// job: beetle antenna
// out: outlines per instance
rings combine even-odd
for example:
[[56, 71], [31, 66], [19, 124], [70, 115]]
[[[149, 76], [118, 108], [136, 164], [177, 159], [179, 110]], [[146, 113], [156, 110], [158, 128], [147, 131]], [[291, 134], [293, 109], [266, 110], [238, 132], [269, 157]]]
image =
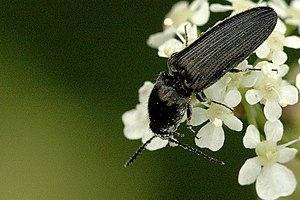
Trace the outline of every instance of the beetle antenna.
[[172, 142], [176, 144], [182, 148], [186, 150], [190, 151], [198, 155], [199, 156], [205, 157], [203, 158], [210, 160], [208, 161], [214, 162], [218, 164], [222, 165], [226, 164], [224, 162], [212, 157], [205, 153], [192, 147], [185, 144], [183, 144], [172, 138], [168, 138], [169, 142]]
[[132, 164], [135, 159], [141, 154], [147, 145], [151, 143], [151, 141], [156, 137], [155, 135], [152, 137], [139, 147], [137, 151], [133, 154], [134, 155], [130, 157], [130, 158], [124, 165], [125, 168]]
[[188, 40], [187, 27], [188, 24], [187, 23], [184, 27], [185, 35], [185, 47], [189, 46], [188, 45]]

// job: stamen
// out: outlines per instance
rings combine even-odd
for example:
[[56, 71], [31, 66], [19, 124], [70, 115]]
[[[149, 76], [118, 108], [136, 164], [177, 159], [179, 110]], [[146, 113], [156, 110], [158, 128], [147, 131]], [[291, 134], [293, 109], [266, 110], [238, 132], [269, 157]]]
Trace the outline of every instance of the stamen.
[[184, 42], [185, 44], [185, 38], [181, 35], [182, 34], [177, 31], [176, 32], [176, 33], [176, 34], [183, 44]]
[[274, 88], [273, 89], [273, 84], [268, 82], [268, 83], [265, 84], [265, 89], [268, 90], [273, 90]]
[[[272, 89], [277, 95], [280, 101], [281, 100], [285, 100], [282, 98], [281, 97], [277, 90], [273, 87], [272, 88]], [[283, 103], [284, 103], [284, 102], [283, 101]]]
[[279, 145], [281, 147], [286, 147], [291, 145], [299, 141], [300, 141], [300, 135], [298, 138], [289, 142], [285, 144]]

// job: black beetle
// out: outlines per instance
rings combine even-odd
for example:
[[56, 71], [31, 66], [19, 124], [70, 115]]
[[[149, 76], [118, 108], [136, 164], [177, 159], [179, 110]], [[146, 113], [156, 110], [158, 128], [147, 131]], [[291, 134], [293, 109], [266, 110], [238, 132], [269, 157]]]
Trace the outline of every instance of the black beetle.
[[187, 125], [191, 117], [191, 112], [190, 99], [192, 94], [196, 94], [202, 91], [217, 81], [228, 72], [236, 72], [233, 68], [245, 59], [257, 48], [265, 41], [272, 32], [277, 22], [277, 14], [271, 7], [255, 7], [231, 17], [216, 25], [203, 34], [194, 42], [186, 48], [179, 52], [172, 54], [168, 61], [170, 73], [161, 72], [156, 81], [148, 101], [148, 110], [150, 122], [150, 128], [153, 132], [154, 136], [141, 146], [129, 160], [125, 163], [125, 167], [129, 166], [133, 161], [156, 136], [174, 143], [183, 148], [205, 157], [212, 161], [224, 164], [224, 163], [207, 155], [202, 152], [187, 145], [180, 143], [172, 137], [186, 112], [187, 114]]

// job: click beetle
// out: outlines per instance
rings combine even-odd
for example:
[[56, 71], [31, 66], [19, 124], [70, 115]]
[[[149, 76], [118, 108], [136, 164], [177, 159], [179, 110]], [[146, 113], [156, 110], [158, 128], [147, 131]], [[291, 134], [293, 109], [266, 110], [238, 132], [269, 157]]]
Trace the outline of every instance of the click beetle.
[[150, 128], [154, 135], [140, 147], [130, 159], [125, 163], [125, 167], [129, 166], [153, 139], [157, 137], [166, 140], [215, 162], [223, 164], [223, 162], [211, 157], [196, 149], [175, 140], [173, 136], [177, 129], [184, 115], [187, 114], [187, 124], [188, 124], [192, 114], [190, 102], [191, 95], [201, 92], [217, 81], [228, 72], [233, 71], [236, 66], [244, 60], [264, 42], [272, 32], [275, 27], [278, 17], [275, 11], [269, 7], [256, 7], [230, 17], [219, 23], [200, 36], [196, 41], [181, 51], [171, 55], [168, 61], [168, 65], [170, 70], [169, 74], [165, 72], [160, 73], [155, 83], [148, 100], [148, 113], [150, 121]]

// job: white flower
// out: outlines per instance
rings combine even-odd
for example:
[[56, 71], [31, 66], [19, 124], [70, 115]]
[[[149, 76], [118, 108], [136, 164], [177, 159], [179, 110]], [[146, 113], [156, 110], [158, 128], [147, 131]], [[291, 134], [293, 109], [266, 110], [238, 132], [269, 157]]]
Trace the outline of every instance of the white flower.
[[[143, 86], [139, 89], [139, 104], [137, 104], [136, 108], [128, 111], [123, 114], [122, 116], [122, 120], [124, 124], [124, 134], [126, 138], [133, 140], [138, 139], [142, 139], [143, 144], [155, 134], [149, 129], [149, 121], [147, 109], [147, 103], [150, 93], [153, 88], [153, 83], [146, 81]], [[156, 150], [165, 147], [168, 143], [169, 142], [158, 137], [152, 140], [150, 144], [145, 147], [149, 150]]]
[[[191, 122], [191, 126], [196, 126], [201, 124], [207, 121], [210, 121], [201, 128], [197, 134], [197, 137], [200, 139], [195, 138], [196, 145], [202, 148], [208, 148], [213, 151], [217, 151], [223, 146], [225, 138], [224, 131], [222, 127], [223, 123], [229, 128], [236, 131], [242, 131], [242, 122], [238, 118], [234, 116], [230, 108], [237, 106], [241, 102], [241, 97], [240, 93], [236, 90], [232, 90], [226, 91], [226, 84], [223, 82], [227, 79], [220, 79], [219, 81], [204, 91], [205, 95], [210, 99], [218, 103], [212, 102], [208, 107], [208, 109], [204, 109], [199, 107], [194, 107]], [[222, 103], [223, 105], [217, 104]]]
[[164, 31], [152, 35], [148, 38], [147, 43], [150, 47], [154, 48], [158, 48], [160, 46], [165, 42], [170, 39], [174, 37], [177, 32], [184, 34], [184, 25], [191, 23], [198, 26], [201, 26], [207, 23], [210, 15], [209, 9], [209, 5], [207, 0], [195, 0], [190, 4], [186, 1], [181, 1], [177, 3], [173, 6], [171, 10], [166, 16], [164, 20]]
[[263, 199], [276, 199], [280, 197], [287, 196], [293, 193], [296, 187], [296, 180], [294, 175], [290, 169], [278, 163], [285, 163], [291, 161], [295, 156], [297, 152], [297, 149], [286, 147], [300, 140], [300, 138], [283, 145], [277, 145], [277, 142], [281, 140], [283, 133], [283, 124], [278, 120], [277, 120], [273, 122], [267, 121], [264, 127], [264, 131], [266, 136], [266, 141], [260, 141], [260, 136], [256, 127], [252, 125], [248, 125], [245, 135], [243, 139], [243, 143], [246, 148], [255, 149], [257, 156], [253, 158], [248, 159], [240, 169], [238, 177], [238, 181], [240, 185], [248, 185], [254, 183], [256, 180], [256, 190], [259, 197]]
[[287, 23], [298, 27], [298, 31], [300, 35], [300, 14], [299, 16], [300, 10], [300, 1], [298, 0], [292, 0], [290, 4], [290, 6], [288, 10], [288, 16], [286, 20]]
[[179, 33], [177, 33], [178, 36], [181, 41], [178, 40], [173, 38], [169, 40], [168, 40], [158, 47], [158, 55], [161, 57], [170, 57], [173, 53], [178, 52], [185, 48], [185, 47], [193, 42], [198, 38], [197, 31], [197, 27], [194, 25], [187, 24], [186, 27], [186, 32], [188, 41], [186, 41], [186, 38], [182, 35]]
[[292, 0], [289, 5], [283, 0], [273, 0], [269, 2], [269, 6], [271, 6], [282, 19], [285, 19], [285, 22], [288, 24], [298, 27], [298, 31], [300, 34], [300, 14], [299, 16], [300, 8], [300, 1], [298, 0]]
[[285, 25], [280, 21], [282, 20], [278, 20], [277, 24], [274, 30], [267, 40], [260, 45], [261, 46], [257, 48], [256, 53], [257, 57], [262, 58], [264, 58], [270, 60], [275, 64], [280, 65], [286, 62], [287, 58], [288, 58], [286, 53], [284, 51], [284, 47], [292, 48], [295, 49], [299, 49], [300, 47], [300, 37], [294, 35], [285, 37], [286, 29]]
[[147, 40], [147, 45], [153, 48], [157, 48], [165, 42], [170, 39], [174, 37], [176, 33], [176, 28], [172, 27], [168, 27], [170, 28], [166, 28], [163, 32], [160, 32], [150, 35], [148, 39]]
[[160, 46], [158, 48], [158, 55], [161, 57], [165, 57], [167, 58], [171, 56], [174, 52], [178, 52], [182, 50], [184, 48], [184, 44], [178, 40], [173, 38], [169, 40], [164, 43]]
[[268, 1], [268, 5], [274, 9], [279, 16], [283, 19], [285, 19], [287, 16], [288, 9], [289, 7], [287, 3], [283, 0], [270, 0], [272, 1]]
[[[256, 67], [263, 70], [256, 72], [251, 72], [257, 74], [257, 80], [252, 89], [248, 90], [245, 97], [247, 101], [251, 106], [259, 102], [265, 105], [264, 109], [264, 113], [267, 119], [271, 121], [275, 121], [281, 116], [282, 112], [281, 106], [282, 107], [289, 105], [295, 105], [298, 101], [298, 93], [297, 89], [286, 81], [281, 78], [282, 76], [286, 74], [288, 70], [285, 65], [281, 66], [277, 66], [271, 63], [269, 63], [264, 61], [259, 63]], [[278, 72], [272, 72], [272, 69], [279, 69], [282, 67], [286, 68], [282, 70], [278, 70]]]
[[258, 5], [254, 3], [249, 0], [226, 0], [232, 4], [230, 5], [225, 5], [217, 3], [213, 4], [211, 4], [210, 9], [213, 12], [221, 12], [232, 11], [232, 15], [239, 13], [252, 7], [256, 6]]
[[210, 12], [209, 11], [209, 5], [207, 0], [195, 0], [190, 4], [186, 1], [181, 1], [177, 3], [173, 6], [171, 10], [166, 16], [164, 23], [165, 26], [173, 26], [178, 27], [183, 24], [187, 22], [190, 22], [198, 26], [202, 26], [208, 22]]
[[253, 68], [253, 66], [249, 64], [247, 60], [245, 60], [239, 64], [235, 69], [240, 70], [240, 72], [228, 73], [226, 73], [222, 79], [227, 79], [226, 83], [227, 87], [227, 90], [232, 90], [234, 89], [238, 91], [238, 88], [243, 87], [251, 87], [255, 84], [257, 77], [258, 76], [247, 69], [249, 69]]

